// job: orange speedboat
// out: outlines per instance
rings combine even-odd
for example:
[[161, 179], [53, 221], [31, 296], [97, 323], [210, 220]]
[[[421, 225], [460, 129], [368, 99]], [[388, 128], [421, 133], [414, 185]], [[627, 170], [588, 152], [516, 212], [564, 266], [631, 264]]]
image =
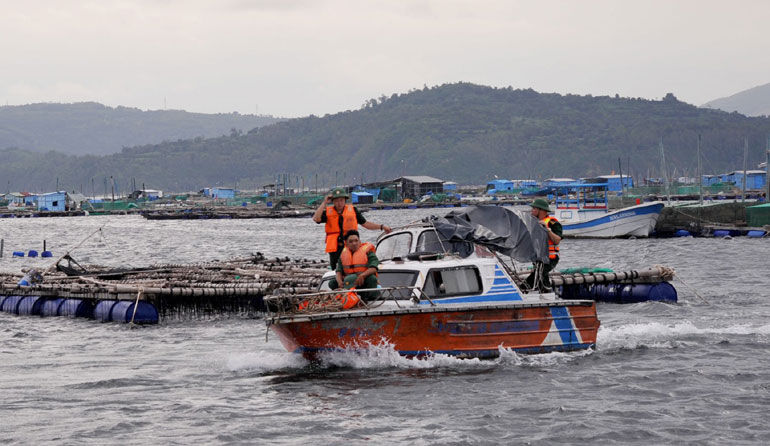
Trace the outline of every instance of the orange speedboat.
[[[524, 292], [517, 282], [518, 277], [501, 257], [500, 240], [493, 245], [453, 237], [444, 226], [431, 221], [402, 228], [380, 238], [376, 251], [382, 261], [379, 271], [380, 288], [366, 291], [375, 292], [378, 297], [353, 309], [342, 309], [335, 297], [339, 292], [330, 290], [325, 285], [333, 274], [328, 273], [319, 291], [312, 294], [271, 296], [264, 299], [270, 312], [266, 322], [288, 350], [313, 358], [322, 351], [345, 349], [360, 349], [375, 345], [390, 344], [399, 354], [416, 356], [438, 353], [458, 356], [487, 358], [498, 356], [501, 348], [527, 353], [580, 350], [595, 347], [599, 322], [594, 301], [560, 299], [554, 293], [537, 291]], [[520, 235], [515, 233], [517, 245], [522, 243]], [[489, 231], [484, 231], [485, 240], [490, 240]], [[517, 256], [532, 256], [516, 251]], [[513, 214], [522, 220], [528, 216]], [[537, 230], [539, 224], [525, 230]], [[547, 246], [540, 255], [547, 256]], [[501, 208], [498, 212], [512, 212]]]

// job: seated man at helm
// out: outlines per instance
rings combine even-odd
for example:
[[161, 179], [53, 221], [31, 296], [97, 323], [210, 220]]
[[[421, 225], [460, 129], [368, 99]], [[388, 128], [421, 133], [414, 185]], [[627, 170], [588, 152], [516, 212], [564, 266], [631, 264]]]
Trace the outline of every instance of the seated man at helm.
[[[376, 288], [378, 284], [377, 275], [379, 261], [375, 253], [375, 247], [370, 243], [361, 243], [358, 231], [351, 230], [344, 234], [345, 247], [342, 251], [336, 267], [336, 277], [329, 282], [330, 289], [339, 289], [346, 285], [360, 289]], [[366, 300], [374, 300], [378, 297], [378, 292], [362, 292], [360, 297]]]

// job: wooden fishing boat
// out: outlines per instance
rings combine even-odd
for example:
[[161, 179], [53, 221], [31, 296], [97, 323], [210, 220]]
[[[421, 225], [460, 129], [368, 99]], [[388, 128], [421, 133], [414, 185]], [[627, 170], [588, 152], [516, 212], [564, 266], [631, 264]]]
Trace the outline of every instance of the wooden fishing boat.
[[[578, 350], [595, 347], [599, 324], [594, 301], [584, 300], [562, 300], [552, 293], [523, 292], [517, 275], [500, 256], [501, 252], [518, 257], [547, 256], [544, 231], [534, 218], [506, 235], [507, 247], [489, 228], [476, 226], [471, 234], [456, 228], [466, 229], [467, 223], [462, 216], [454, 221], [432, 221], [403, 228], [379, 238], [376, 251], [382, 261], [379, 271], [379, 282], [382, 288], [358, 291], [377, 293], [377, 298], [353, 309], [343, 310], [334, 299], [340, 291], [329, 290], [327, 285], [332, 273], [326, 275], [318, 292], [310, 294], [269, 296], [264, 299], [269, 312], [266, 322], [288, 351], [314, 358], [319, 352], [343, 349], [361, 349], [376, 345], [389, 345], [401, 355], [418, 356], [436, 353], [465, 357], [488, 358], [498, 356], [503, 348], [525, 353]], [[475, 218], [483, 221], [490, 213], [503, 214], [512, 221], [532, 217], [499, 207], [476, 207], [483, 210]], [[452, 230], [469, 234], [464, 241], [446, 234]], [[475, 211], [469, 209], [453, 213], [468, 215]]]

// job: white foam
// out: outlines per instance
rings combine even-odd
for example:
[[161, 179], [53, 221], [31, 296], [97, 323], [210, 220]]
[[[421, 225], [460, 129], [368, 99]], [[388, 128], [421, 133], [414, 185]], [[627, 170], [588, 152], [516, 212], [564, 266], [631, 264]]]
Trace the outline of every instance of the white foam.
[[324, 352], [318, 356], [322, 365], [363, 369], [397, 368], [408, 369], [427, 369], [443, 367], [477, 367], [483, 365], [482, 361], [475, 359], [463, 359], [443, 354], [433, 354], [422, 357], [406, 357], [399, 354], [392, 344], [382, 343], [375, 345], [369, 344], [357, 347], [350, 347], [346, 349]]
[[225, 366], [230, 371], [246, 371], [269, 372], [287, 369], [293, 369], [306, 367], [310, 362], [300, 355], [281, 352], [258, 352], [256, 353], [249, 353], [233, 354], [227, 357]]
[[538, 354], [520, 354], [511, 349], [498, 347], [500, 356], [494, 359], [486, 360], [475, 358], [464, 359], [444, 354], [432, 354], [420, 357], [406, 357], [401, 355], [395, 350], [393, 344], [368, 345], [361, 347], [342, 350], [325, 352], [320, 355], [321, 363], [326, 366], [347, 367], [362, 369], [400, 368], [405, 369], [466, 368], [479, 368], [503, 366], [530, 367], [538, 367], [555, 365], [571, 361], [584, 356], [592, 354], [593, 350], [584, 350], [573, 352], [557, 352]]
[[499, 347], [500, 356], [496, 361], [502, 364], [508, 364], [517, 366], [532, 367], [536, 367], [551, 366], [573, 361], [573, 360], [593, 354], [594, 350], [590, 349], [580, 350], [569, 352], [555, 352], [536, 354], [520, 354], [510, 349]]
[[614, 348], [634, 348], [642, 346], [657, 348], [675, 348], [682, 344], [681, 338], [692, 335], [765, 335], [770, 334], [770, 325], [757, 326], [748, 324], [742, 324], [718, 327], [712, 327], [700, 328], [690, 321], [684, 321], [674, 324], [667, 324], [656, 322], [627, 324], [615, 327], [602, 326], [598, 332], [597, 345], [599, 349]]

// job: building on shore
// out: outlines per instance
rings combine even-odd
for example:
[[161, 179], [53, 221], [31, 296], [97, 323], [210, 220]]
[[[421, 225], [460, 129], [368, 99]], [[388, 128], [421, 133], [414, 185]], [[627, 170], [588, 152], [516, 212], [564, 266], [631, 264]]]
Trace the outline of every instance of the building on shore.
[[[715, 175], [702, 175], [702, 186], [711, 186], [719, 183], [730, 184], [739, 189], [743, 189], [743, 171], [732, 171], [732, 172]], [[767, 178], [766, 171], [762, 170], [746, 170], [746, 190], [760, 190], [764, 189], [767, 183]]]
[[37, 209], [41, 211], [65, 211], [67, 202], [66, 193], [65, 191], [59, 191], [47, 193], [37, 195]]
[[432, 194], [443, 193], [443, 180], [428, 176], [404, 176], [397, 179], [397, 181], [401, 183], [401, 189], [402, 197], [416, 200], [425, 195]]

